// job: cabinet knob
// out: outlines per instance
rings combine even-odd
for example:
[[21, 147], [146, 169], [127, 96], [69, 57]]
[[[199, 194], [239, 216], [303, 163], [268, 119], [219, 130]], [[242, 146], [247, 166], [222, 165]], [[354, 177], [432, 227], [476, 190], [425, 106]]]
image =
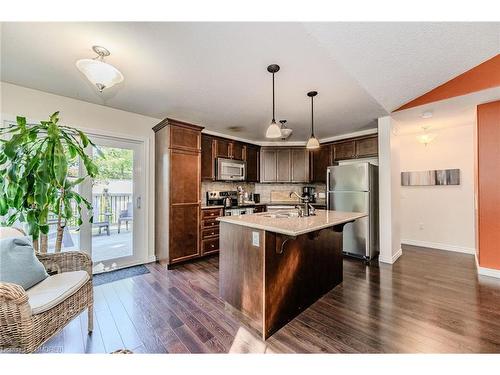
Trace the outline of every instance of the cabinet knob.
[[211, 248], [214, 248], [216, 246], [213, 244], [211, 244]]

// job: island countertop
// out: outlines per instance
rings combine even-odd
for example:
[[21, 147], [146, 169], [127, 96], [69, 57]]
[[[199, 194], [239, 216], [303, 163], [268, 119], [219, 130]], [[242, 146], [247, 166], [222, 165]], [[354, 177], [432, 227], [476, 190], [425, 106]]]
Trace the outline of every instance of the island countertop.
[[278, 217], [289, 211], [265, 212], [256, 214], [233, 216], [226, 216], [217, 218], [218, 221], [272, 232], [292, 236], [297, 236], [351, 221], [368, 215], [364, 213], [333, 211], [322, 210], [316, 209], [316, 216], [302, 217]]

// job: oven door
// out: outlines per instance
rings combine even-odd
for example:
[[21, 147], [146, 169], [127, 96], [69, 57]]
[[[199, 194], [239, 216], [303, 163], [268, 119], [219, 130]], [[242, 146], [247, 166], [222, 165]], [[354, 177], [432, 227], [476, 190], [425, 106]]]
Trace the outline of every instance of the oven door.
[[239, 161], [230, 159], [218, 158], [217, 161], [217, 180], [222, 181], [245, 181], [245, 169], [246, 163], [243, 161]]

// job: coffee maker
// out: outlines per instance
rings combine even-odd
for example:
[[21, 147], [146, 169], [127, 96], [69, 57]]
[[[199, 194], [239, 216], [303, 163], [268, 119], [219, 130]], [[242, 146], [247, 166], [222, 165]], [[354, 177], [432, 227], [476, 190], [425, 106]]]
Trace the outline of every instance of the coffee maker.
[[304, 186], [303, 189], [302, 196], [303, 198], [307, 197], [309, 198], [309, 202], [314, 203], [316, 199], [315, 196], [315, 187], [313, 186]]

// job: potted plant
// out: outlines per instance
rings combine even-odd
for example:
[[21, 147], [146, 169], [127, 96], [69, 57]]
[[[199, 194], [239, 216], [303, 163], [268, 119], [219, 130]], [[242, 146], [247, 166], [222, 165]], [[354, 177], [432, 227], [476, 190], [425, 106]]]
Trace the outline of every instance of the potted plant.
[[[91, 213], [92, 207], [88, 201], [75, 191], [75, 187], [82, 183], [87, 177], [95, 177], [97, 173], [97, 166], [83, 150], [89, 145], [93, 145], [100, 155], [99, 150], [83, 132], [77, 129], [59, 124], [59, 112], [55, 112], [48, 120], [34, 125], [28, 125], [24, 117], [17, 117], [17, 123], [0, 130], [0, 136], [10, 134], [10, 139], [0, 139], [0, 217], [3, 217], [2, 225], [10, 226], [18, 220], [28, 224], [28, 232], [32, 237], [35, 251], [47, 252], [47, 235], [49, 231], [49, 218], [56, 217], [57, 232], [55, 252], [61, 251], [64, 226], [73, 219], [79, 227], [82, 223], [82, 208], [86, 207]], [[88, 175], [78, 178], [68, 176], [69, 166], [79, 159], [83, 162]]]

